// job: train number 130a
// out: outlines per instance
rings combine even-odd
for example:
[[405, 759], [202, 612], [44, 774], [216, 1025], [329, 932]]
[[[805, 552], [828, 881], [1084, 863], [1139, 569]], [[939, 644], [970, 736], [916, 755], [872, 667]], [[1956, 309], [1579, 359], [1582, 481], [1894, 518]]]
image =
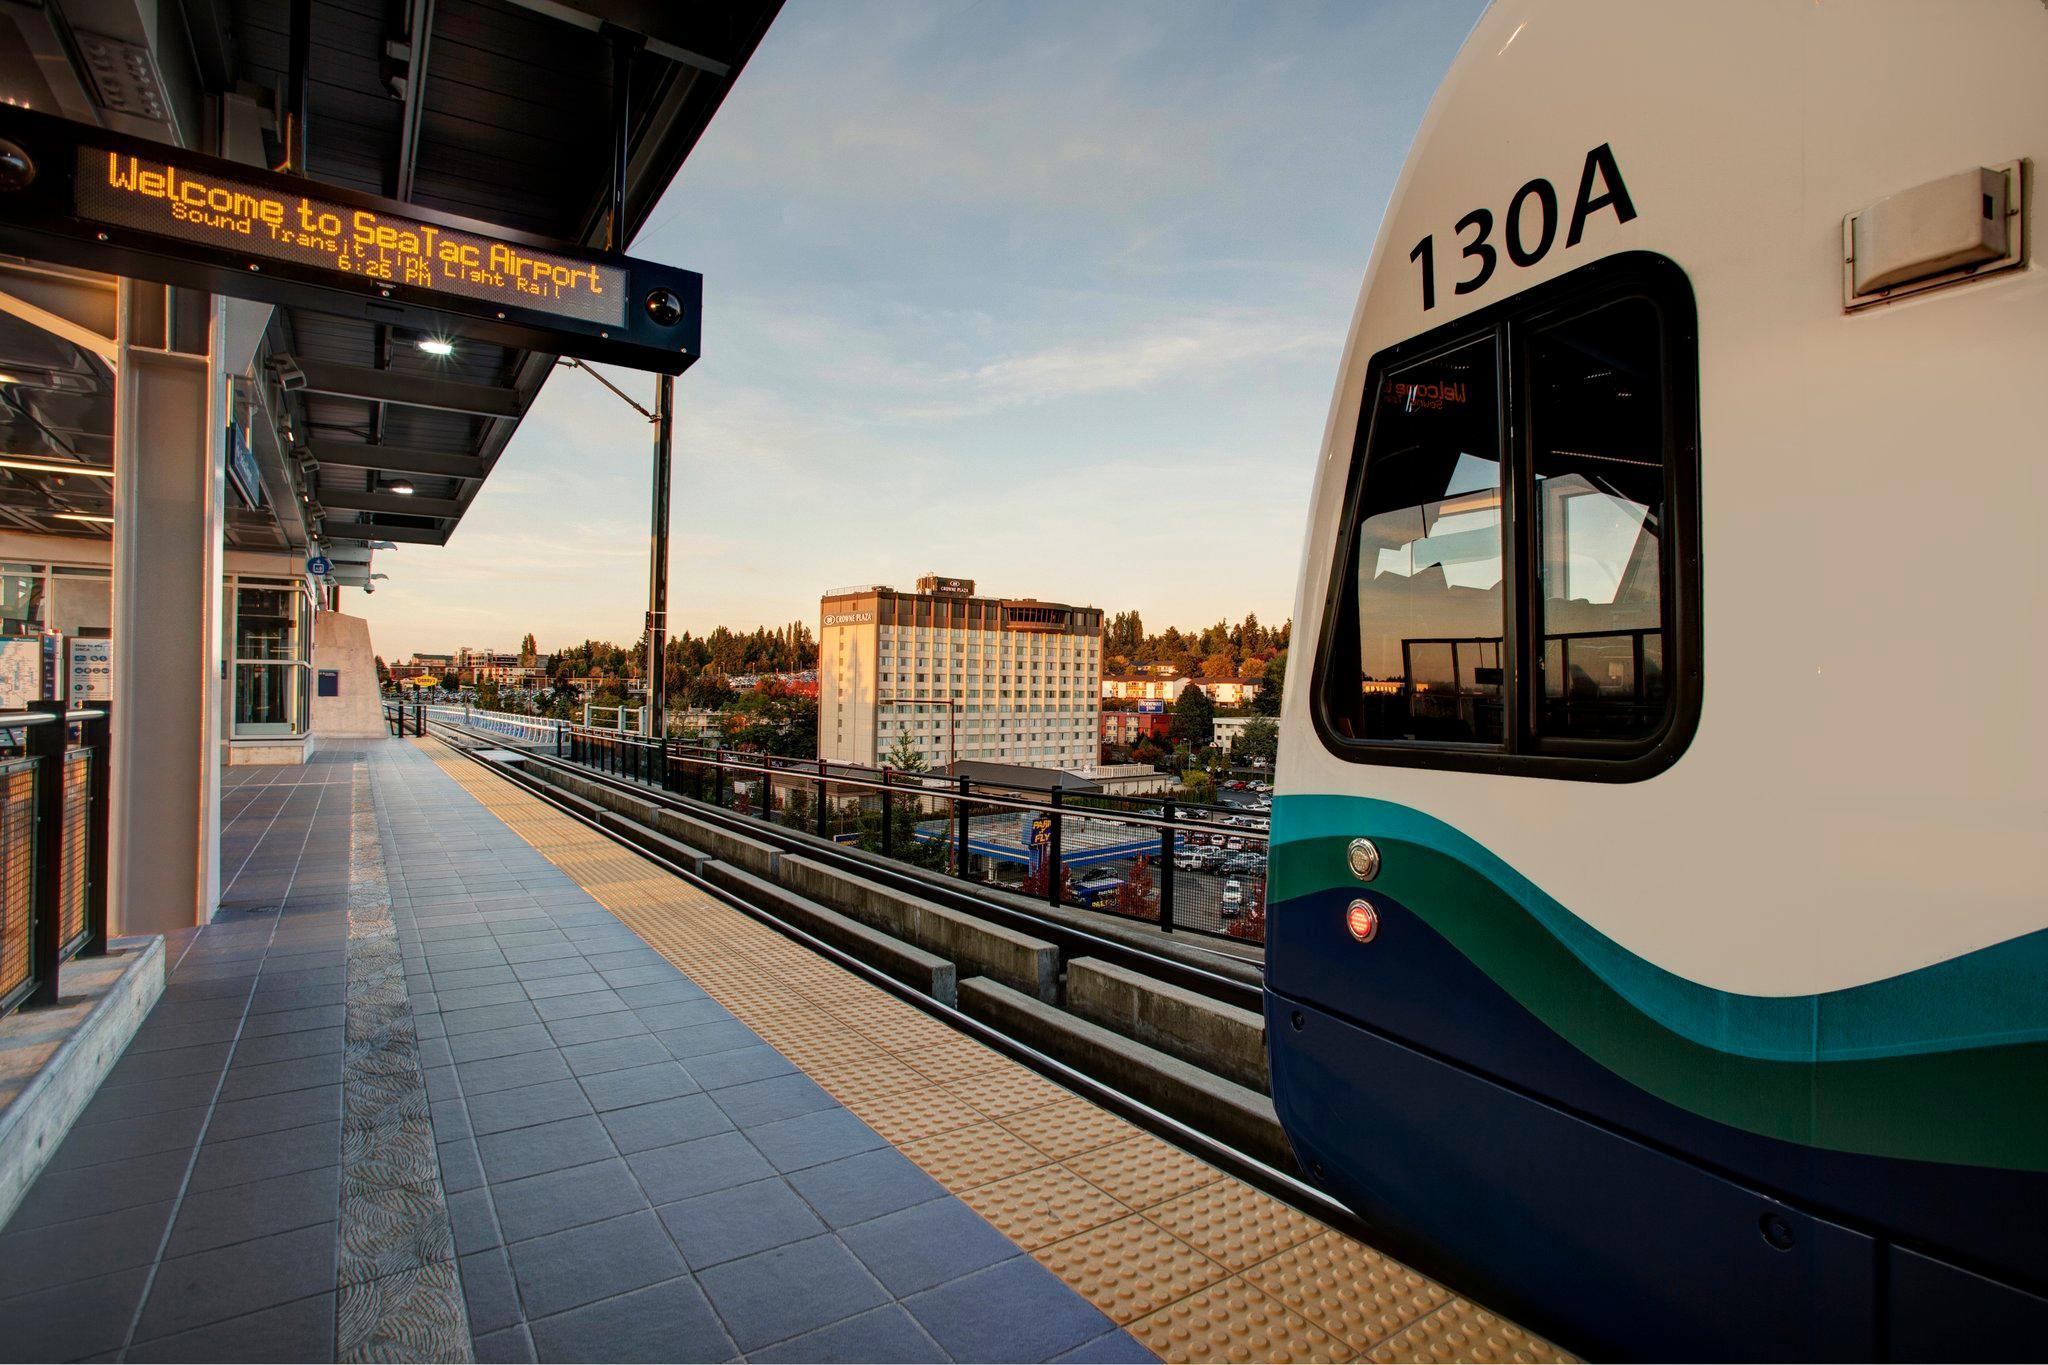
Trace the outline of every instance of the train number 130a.
[[[1508, 203], [1501, 237], [1509, 260], [1517, 267], [1530, 267], [1542, 260], [1553, 247], [1560, 221], [1557, 190], [1549, 179], [1536, 178], [1521, 186]], [[1637, 216], [1610, 146], [1602, 143], [1586, 154], [1564, 241], [1566, 249], [1579, 244], [1590, 216], [1603, 209], [1612, 209], [1619, 223], [1627, 223]], [[1500, 261], [1494, 241], [1496, 217], [1488, 208], [1475, 208], [1456, 222], [1461, 258], [1471, 262], [1470, 274], [1453, 282], [1454, 294], [1465, 295], [1482, 288], [1492, 277]], [[1418, 241], [1408, 257], [1419, 266], [1423, 310], [1436, 306], [1435, 251], [1433, 234]]]

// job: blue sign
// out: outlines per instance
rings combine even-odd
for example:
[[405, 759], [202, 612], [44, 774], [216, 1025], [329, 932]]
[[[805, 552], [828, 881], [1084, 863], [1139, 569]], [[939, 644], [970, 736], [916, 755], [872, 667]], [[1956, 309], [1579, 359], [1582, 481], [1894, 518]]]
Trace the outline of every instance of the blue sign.
[[1163, 714], [1166, 710], [1166, 704], [1163, 700], [1155, 699], [1147, 699], [1138, 701], [1136, 709], [1141, 714]]
[[327, 576], [332, 572], [333, 566], [331, 560], [323, 555], [315, 555], [308, 558], [306, 562], [306, 572], [313, 576], [323, 578]]
[[248, 442], [240, 428], [230, 424], [227, 430], [227, 472], [229, 481], [245, 505], [253, 509], [263, 506], [263, 490], [257, 462]]

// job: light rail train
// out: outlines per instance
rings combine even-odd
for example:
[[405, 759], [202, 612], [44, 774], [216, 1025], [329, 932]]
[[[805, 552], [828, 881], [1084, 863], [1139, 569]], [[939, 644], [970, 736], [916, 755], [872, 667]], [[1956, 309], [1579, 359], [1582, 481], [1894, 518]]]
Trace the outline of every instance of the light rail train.
[[2037, 1356], [2048, 1327], [2048, 278], [2035, 254], [2036, 171], [2048, 150], [2048, 7], [2039, 0], [1731, 0], [1683, 5], [1601, 0], [1501, 0], [1481, 18], [1437, 92], [1385, 215], [1355, 312], [1317, 469], [1282, 730], [1269, 885], [1267, 1020], [1276, 1105], [1305, 1171], [1400, 1245], [1432, 1248], [1476, 1293], [1589, 1353], [1674, 1358], [1936, 1358]]

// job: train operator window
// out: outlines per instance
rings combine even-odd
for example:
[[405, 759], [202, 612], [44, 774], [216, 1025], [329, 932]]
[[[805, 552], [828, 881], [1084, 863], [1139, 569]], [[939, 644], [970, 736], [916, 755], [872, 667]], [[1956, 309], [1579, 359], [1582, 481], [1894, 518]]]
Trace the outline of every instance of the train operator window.
[[1691, 738], [1699, 707], [1696, 358], [1691, 287], [1665, 259], [1636, 254], [1598, 263], [1377, 357], [1370, 367], [1348, 507], [1313, 690], [1316, 725], [1331, 748], [1356, 761], [1607, 780], [1638, 780], [1669, 766]]

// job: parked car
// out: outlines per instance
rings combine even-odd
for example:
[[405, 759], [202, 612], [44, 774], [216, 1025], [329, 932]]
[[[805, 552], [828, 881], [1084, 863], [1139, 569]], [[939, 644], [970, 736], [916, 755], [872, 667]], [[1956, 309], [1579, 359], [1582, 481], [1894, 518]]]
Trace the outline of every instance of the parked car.
[[1240, 883], [1235, 880], [1226, 881], [1221, 897], [1221, 916], [1227, 920], [1241, 916], [1243, 905], [1243, 891]]
[[1081, 906], [1096, 907], [1113, 900], [1117, 892], [1125, 883], [1122, 879], [1114, 877], [1101, 877], [1075, 883], [1073, 889], [1074, 900]]

